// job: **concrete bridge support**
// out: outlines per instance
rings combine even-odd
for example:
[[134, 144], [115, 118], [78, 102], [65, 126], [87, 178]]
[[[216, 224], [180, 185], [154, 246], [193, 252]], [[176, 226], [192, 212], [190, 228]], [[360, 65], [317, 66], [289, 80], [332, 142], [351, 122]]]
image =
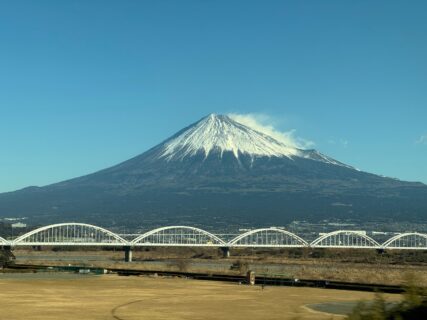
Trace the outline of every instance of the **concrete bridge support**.
[[255, 285], [255, 272], [250, 270], [248, 271], [247, 272], [246, 277], [246, 281], [248, 285]]
[[229, 258], [230, 256], [230, 248], [228, 247], [223, 247], [219, 248], [221, 249], [223, 256], [223, 258]]
[[122, 249], [124, 249], [125, 255], [125, 262], [132, 262], [132, 247], [130, 246], [126, 246]]

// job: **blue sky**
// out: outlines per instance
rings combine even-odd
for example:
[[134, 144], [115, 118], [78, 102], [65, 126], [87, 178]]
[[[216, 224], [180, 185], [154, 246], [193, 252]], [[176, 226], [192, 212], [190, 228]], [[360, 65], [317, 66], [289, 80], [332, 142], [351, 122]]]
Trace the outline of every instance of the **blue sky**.
[[260, 114], [282, 131], [296, 130], [294, 135], [314, 142], [316, 149], [362, 170], [406, 180], [427, 182], [427, 1], [170, 1], [18, 1], [0, 2], [0, 193], [32, 185], [44, 185], [99, 170], [141, 153], [185, 126], [210, 113]]

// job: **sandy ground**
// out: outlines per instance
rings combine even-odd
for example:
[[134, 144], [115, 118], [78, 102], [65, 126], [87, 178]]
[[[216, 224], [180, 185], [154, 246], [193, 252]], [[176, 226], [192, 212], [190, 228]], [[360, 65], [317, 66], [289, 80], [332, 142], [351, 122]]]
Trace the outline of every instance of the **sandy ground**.
[[[343, 319], [343, 317], [309, 310], [305, 305], [314, 303], [347, 301], [370, 300], [375, 296], [371, 293], [325, 289], [280, 287], [267, 287], [251, 286], [228, 283], [172, 278], [122, 277], [115, 275], [105, 275], [101, 276], [78, 276], [65, 279], [34, 279], [28, 278], [0, 279], [0, 319], [14, 320], [63, 319], [83, 320], [108, 319], [130, 320], [183, 319], [246, 319], [320, 319]], [[386, 298], [394, 300], [399, 299], [399, 295], [386, 295]]]

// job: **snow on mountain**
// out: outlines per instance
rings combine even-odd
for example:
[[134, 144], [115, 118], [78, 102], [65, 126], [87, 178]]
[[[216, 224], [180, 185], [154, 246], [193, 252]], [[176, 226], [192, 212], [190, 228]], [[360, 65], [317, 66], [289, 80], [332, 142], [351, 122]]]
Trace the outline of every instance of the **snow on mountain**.
[[218, 151], [221, 155], [227, 151], [231, 151], [237, 159], [240, 154], [246, 154], [251, 156], [286, 157], [301, 156], [301, 150], [291, 147], [285, 145], [271, 137], [250, 128], [233, 120], [227, 116], [211, 114], [193, 125], [183, 132], [165, 143], [164, 151], [161, 157], [166, 157], [168, 160], [195, 155], [201, 151], [207, 156], [213, 151]]
[[302, 153], [302, 157], [304, 158], [322, 162], [330, 164], [344, 167], [358, 171], [362, 171], [352, 166], [351, 166], [338, 161], [321, 153], [316, 150], [303, 150]]
[[305, 150], [286, 145], [272, 137], [234, 120], [227, 116], [223, 115], [210, 114], [165, 142], [163, 146], [163, 150], [160, 157], [170, 160], [178, 160], [201, 153], [207, 158], [211, 152], [218, 152], [221, 158], [224, 152], [232, 152], [237, 160], [240, 154], [248, 155], [252, 157], [286, 157], [291, 159], [300, 158], [308, 159], [329, 164], [353, 168], [322, 154], [315, 150]]
[[46, 186], [27, 188], [14, 192], [0, 194], [0, 216], [27, 216], [36, 224], [68, 221], [75, 218], [90, 222], [116, 225], [125, 221], [131, 226], [140, 225], [159, 219], [171, 224], [180, 223], [183, 218], [197, 224], [216, 223], [223, 228], [224, 221], [242, 221], [282, 225], [293, 220], [354, 219], [389, 219], [393, 217], [405, 221], [409, 219], [416, 221], [425, 220], [427, 211], [427, 186], [417, 183], [403, 182], [356, 170], [315, 150], [306, 150], [276, 139], [263, 129], [249, 123], [245, 125], [226, 116], [210, 115], [182, 130], [166, 140], [141, 154], [116, 165], [91, 174]]

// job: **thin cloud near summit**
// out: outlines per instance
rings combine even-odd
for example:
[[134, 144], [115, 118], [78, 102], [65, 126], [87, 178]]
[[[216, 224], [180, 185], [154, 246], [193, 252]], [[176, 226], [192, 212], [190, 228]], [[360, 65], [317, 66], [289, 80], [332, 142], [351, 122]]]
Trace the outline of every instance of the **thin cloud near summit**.
[[275, 128], [276, 124], [274, 120], [271, 116], [265, 114], [257, 113], [242, 114], [234, 113], [229, 113], [228, 116], [235, 121], [240, 123], [257, 131], [263, 133], [272, 137], [278, 141], [290, 147], [302, 149], [309, 149], [314, 147], [315, 143], [310, 140], [296, 136], [296, 129], [292, 129], [288, 131], [281, 131]]

